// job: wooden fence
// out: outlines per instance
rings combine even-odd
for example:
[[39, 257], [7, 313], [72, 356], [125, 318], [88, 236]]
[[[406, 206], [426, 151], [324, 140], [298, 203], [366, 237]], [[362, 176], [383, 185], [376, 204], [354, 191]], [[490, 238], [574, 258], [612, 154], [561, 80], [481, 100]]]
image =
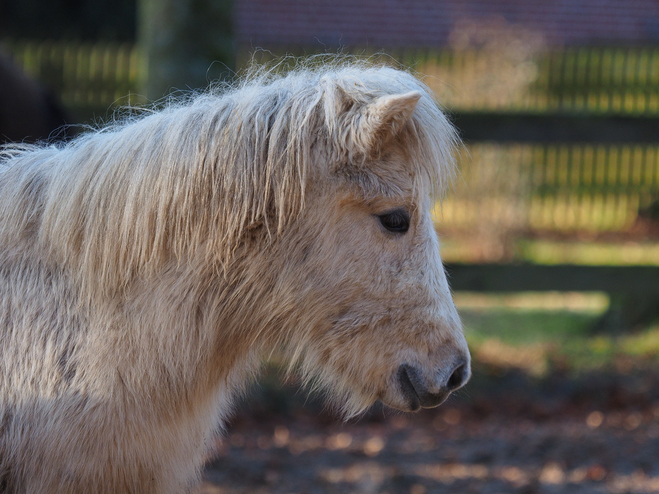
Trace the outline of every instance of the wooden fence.
[[[425, 60], [420, 58], [416, 66], [420, 72], [430, 76], [429, 84], [443, 99], [450, 108], [465, 110], [493, 110], [547, 112], [578, 112], [628, 114], [655, 114], [659, 112], [659, 48], [615, 48], [597, 47], [593, 48], [571, 48], [561, 51], [535, 54], [515, 66], [505, 55], [486, 52], [453, 52], [449, 51], [429, 52]], [[509, 68], [501, 72], [501, 66]]]
[[651, 215], [653, 204], [659, 197], [659, 145], [557, 144], [515, 144], [473, 143], [460, 156], [461, 175], [437, 214], [444, 229], [473, 230], [483, 223], [503, 231], [525, 232], [549, 230], [567, 232], [583, 231], [594, 232], [623, 232], [633, 227], [639, 218], [639, 212]]
[[[659, 197], [659, 146], [653, 144], [559, 143], [503, 143], [471, 142], [461, 157], [461, 176], [438, 216], [443, 229], [470, 231], [486, 228], [513, 234], [550, 230], [562, 232], [625, 232], [635, 225], [641, 212], [650, 208]], [[426, 75], [425, 80], [454, 115], [460, 116], [460, 112], [534, 112], [540, 115], [559, 112], [579, 112], [591, 115], [621, 115], [659, 118], [659, 48], [612, 48], [600, 47], [527, 54], [523, 56], [488, 51], [414, 50], [391, 50], [390, 56]], [[5, 40], [1, 45], [25, 71], [45, 83], [74, 115], [107, 115], [114, 105], [141, 105], [145, 101], [139, 94], [139, 81], [144, 76], [139, 51], [132, 45], [17, 41]], [[356, 49], [358, 56], [390, 58]], [[265, 52], [259, 55], [262, 59], [270, 56]]]
[[[392, 62], [396, 61], [415, 70], [435, 92], [446, 107], [454, 111], [559, 112], [585, 112], [598, 114], [651, 115], [659, 114], [659, 48], [653, 47], [582, 47], [552, 51], [520, 52], [512, 48], [508, 50], [390, 49], [383, 55], [366, 48], [344, 49], [343, 53]], [[310, 54], [314, 51], [292, 47], [279, 49], [277, 53]], [[259, 62], [274, 58], [270, 52], [259, 52], [256, 57]], [[244, 54], [238, 58], [245, 64], [251, 56]]]
[[139, 51], [131, 44], [104, 43], [100, 44], [61, 42], [39, 42], [3, 40], [2, 49], [28, 74], [41, 81], [57, 96], [64, 106], [76, 115], [86, 111], [96, 111], [105, 112], [114, 105], [139, 105], [145, 103], [138, 91], [142, 65], [140, 60]]
[[[453, 111], [566, 112], [585, 112], [593, 114], [659, 115], [659, 48], [625, 48], [591, 47], [525, 54], [522, 58], [514, 53], [485, 51], [436, 49], [392, 49], [384, 56], [357, 48], [345, 51], [361, 56], [395, 60], [416, 70], [436, 93], [444, 105]], [[43, 81], [70, 107], [81, 106], [107, 107], [119, 101], [124, 105], [129, 94], [135, 95], [134, 104], [144, 103], [139, 96], [139, 81], [145, 64], [141, 63], [139, 51], [130, 44], [98, 43], [42, 42], [3, 40], [2, 46], [26, 72]], [[270, 55], [264, 51], [258, 58], [267, 59]], [[292, 48], [289, 52], [300, 53], [300, 48]]]

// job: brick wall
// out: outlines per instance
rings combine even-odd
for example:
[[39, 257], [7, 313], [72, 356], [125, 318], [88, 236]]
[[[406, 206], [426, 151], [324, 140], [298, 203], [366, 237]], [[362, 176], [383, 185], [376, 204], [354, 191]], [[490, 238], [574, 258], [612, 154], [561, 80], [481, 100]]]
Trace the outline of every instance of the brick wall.
[[342, 45], [370, 46], [374, 48], [397, 47], [426, 47], [448, 45], [466, 22], [472, 26], [482, 24], [484, 30], [496, 26], [517, 29], [522, 28], [542, 36], [547, 44], [553, 46], [611, 44], [659, 44], [659, 3], [655, 0], [564, 0], [550, 1], [528, 0], [272, 0], [236, 0], [234, 13], [237, 42], [242, 46], [263, 47], [282, 45], [314, 45], [332, 48]]

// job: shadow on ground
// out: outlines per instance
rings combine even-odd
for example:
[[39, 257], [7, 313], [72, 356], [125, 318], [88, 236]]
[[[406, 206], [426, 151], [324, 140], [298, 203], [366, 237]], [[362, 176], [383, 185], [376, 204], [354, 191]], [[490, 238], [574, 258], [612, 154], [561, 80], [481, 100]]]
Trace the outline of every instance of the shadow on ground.
[[439, 408], [406, 415], [376, 406], [361, 420], [345, 424], [323, 409], [322, 400], [309, 397], [292, 383], [281, 387], [271, 372], [239, 408], [226, 436], [218, 444], [218, 456], [207, 465], [200, 493], [452, 493], [659, 493], [659, 369], [652, 367], [591, 372], [574, 375], [554, 373], [539, 380], [520, 371], [482, 366], [475, 367], [474, 378], [464, 391]]

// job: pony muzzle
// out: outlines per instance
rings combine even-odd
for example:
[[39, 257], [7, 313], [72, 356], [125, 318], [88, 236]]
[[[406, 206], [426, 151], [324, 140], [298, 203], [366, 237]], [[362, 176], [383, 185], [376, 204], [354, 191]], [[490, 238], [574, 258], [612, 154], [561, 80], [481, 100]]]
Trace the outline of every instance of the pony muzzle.
[[397, 385], [410, 411], [417, 411], [421, 408], [431, 408], [439, 406], [454, 391], [465, 385], [471, 376], [469, 359], [461, 359], [458, 363], [449, 368], [449, 372], [441, 371], [431, 379], [425, 379], [421, 370], [414, 366], [405, 363], [399, 367], [396, 374]]

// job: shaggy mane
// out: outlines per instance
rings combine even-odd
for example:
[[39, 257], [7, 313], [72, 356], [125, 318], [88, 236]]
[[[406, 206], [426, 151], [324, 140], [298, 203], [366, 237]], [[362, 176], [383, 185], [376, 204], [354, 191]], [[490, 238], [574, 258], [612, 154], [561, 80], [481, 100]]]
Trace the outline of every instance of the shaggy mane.
[[[333, 166], [332, 174], [344, 166], [361, 166], [369, 152], [355, 136], [361, 109], [382, 95], [421, 91], [422, 97], [400, 140], [407, 144], [413, 174], [419, 182], [434, 184], [436, 192], [443, 191], [454, 173], [455, 132], [441, 112], [430, 91], [412, 75], [383, 66], [327, 57], [304, 62], [283, 76], [279, 66], [251, 68], [247, 76], [234, 85], [168, 103], [165, 108], [82, 136], [63, 146], [5, 146], [0, 157], [0, 242], [15, 247], [1, 250], [5, 253], [25, 249], [26, 232], [37, 232], [38, 242], [49, 250], [55, 264], [64, 264], [79, 276], [83, 292], [100, 286], [107, 296], [128, 285], [136, 275], [154, 274], [172, 257], [180, 262], [200, 248], [211, 265], [225, 268], [247, 232], [260, 226], [275, 236], [304, 208], [306, 190], [314, 167]], [[316, 147], [330, 151], [326, 163], [314, 160]]]

